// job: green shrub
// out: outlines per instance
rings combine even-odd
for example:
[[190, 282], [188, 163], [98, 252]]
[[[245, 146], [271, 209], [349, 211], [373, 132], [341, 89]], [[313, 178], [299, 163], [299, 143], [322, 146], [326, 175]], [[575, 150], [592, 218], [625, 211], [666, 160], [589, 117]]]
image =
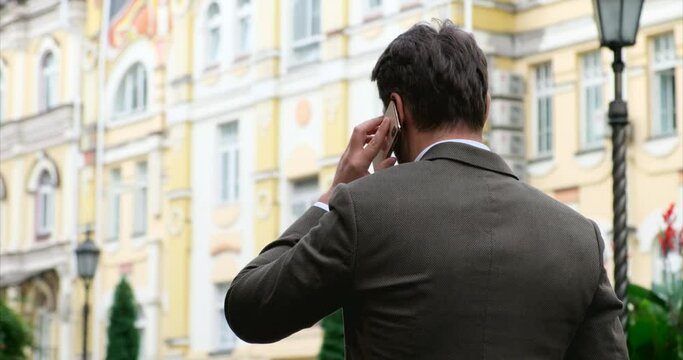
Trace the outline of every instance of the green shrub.
[[321, 324], [324, 331], [324, 336], [322, 346], [318, 358], [320, 360], [344, 360], [344, 338], [343, 317], [342, 310], [340, 309], [322, 320]]
[[124, 277], [115, 288], [114, 301], [110, 316], [109, 324], [107, 332], [108, 340], [106, 360], [135, 360], [138, 358], [139, 344], [139, 333], [135, 326], [137, 314], [133, 291]]
[[32, 341], [31, 332], [24, 323], [20, 316], [7, 306], [2, 298], [0, 298], [0, 360], [12, 360], [25, 359], [25, 348], [30, 346]]

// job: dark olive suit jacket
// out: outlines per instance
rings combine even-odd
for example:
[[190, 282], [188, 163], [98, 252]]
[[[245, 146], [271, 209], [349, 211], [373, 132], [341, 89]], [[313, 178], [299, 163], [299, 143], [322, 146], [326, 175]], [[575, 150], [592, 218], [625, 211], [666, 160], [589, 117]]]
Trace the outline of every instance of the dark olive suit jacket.
[[618, 315], [623, 307], [611, 288], [602, 261], [604, 245], [596, 225], [578, 213], [517, 179], [502, 159], [494, 153], [461, 143], [442, 143], [431, 148], [420, 161], [396, 166], [336, 188], [328, 212], [313, 206], [236, 276], [225, 300], [225, 315], [233, 331], [246, 342], [261, 343], [275, 342], [312, 325], [337, 309], [343, 308], [347, 359], [624, 359], [628, 357]]

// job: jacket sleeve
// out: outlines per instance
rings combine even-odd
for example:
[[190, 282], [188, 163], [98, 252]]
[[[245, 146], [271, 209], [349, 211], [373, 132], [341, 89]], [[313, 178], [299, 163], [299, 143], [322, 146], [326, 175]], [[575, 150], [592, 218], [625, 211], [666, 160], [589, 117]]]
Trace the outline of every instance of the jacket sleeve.
[[598, 271], [600, 272], [597, 288], [593, 298], [567, 352], [566, 359], [609, 359], [620, 360], [629, 358], [624, 334], [619, 317], [623, 307], [622, 303], [617, 297], [610, 283], [602, 260], [604, 248], [604, 243], [597, 226], [593, 223], [598, 243], [600, 264]]
[[330, 202], [330, 211], [326, 212], [320, 208], [312, 207], [283, 233], [280, 238], [270, 244], [235, 277], [225, 299], [225, 316], [231, 328], [240, 339], [252, 343], [268, 343], [280, 340], [304, 328], [310, 327], [325, 316], [340, 308], [349, 292], [351, 286], [356, 240], [356, 223], [352, 200], [344, 185], [339, 185]]

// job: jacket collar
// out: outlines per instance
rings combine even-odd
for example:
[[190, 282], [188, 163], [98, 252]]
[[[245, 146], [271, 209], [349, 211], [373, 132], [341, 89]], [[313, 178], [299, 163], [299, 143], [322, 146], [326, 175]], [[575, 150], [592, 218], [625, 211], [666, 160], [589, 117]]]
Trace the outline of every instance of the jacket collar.
[[500, 156], [491, 151], [484, 150], [467, 144], [454, 142], [447, 142], [438, 144], [429, 149], [426, 154], [422, 157], [421, 161], [441, 159], [446, 159], [459, 162], [512, 177], [519, 180], [518, 176], [514, 174], [510, 168]]

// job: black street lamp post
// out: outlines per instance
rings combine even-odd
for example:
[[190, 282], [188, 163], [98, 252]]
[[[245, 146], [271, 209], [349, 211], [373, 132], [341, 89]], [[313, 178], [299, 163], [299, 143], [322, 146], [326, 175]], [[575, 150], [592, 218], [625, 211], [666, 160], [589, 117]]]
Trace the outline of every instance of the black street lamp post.
[[593, 0], [594, 10], [600, 38], [601, 46], [610, 48], [614, 54], [612, 68], [614, 72], [615, 98], [609, 105], [608, 113], [609, 123], [612, 129], [612, 158], [613, 166], [612, 170], [613, 186], [613, 220], [614, 270], [615, 291], [617, 296], [624, 304], [620, 320], [625, 333], [627, 333], [628, 317], [628, 301], [627, 290], [628, 286], [627, 213], [626, 170], [626, 129], [629, 124], [628, 117], [627, 105], [622, 96], [622, 78], [624, 67], [622, 59], [622, 48], [634, 45], [639, 25], [640, 14], [644, 0]]
[[84, 284], [85, 293], [83, 309], [83, 352], [82, 359], [87, 360], [87, 344], [89, 305], [88, 300], [89, 296], [90, 284], [95, 274], [97, 266], [100, 251], [91, 239], [92, 230], [88, 227], [85, 231], [86, 239], [75, 250], [77, 265], [78, 276], [83, 280]]

